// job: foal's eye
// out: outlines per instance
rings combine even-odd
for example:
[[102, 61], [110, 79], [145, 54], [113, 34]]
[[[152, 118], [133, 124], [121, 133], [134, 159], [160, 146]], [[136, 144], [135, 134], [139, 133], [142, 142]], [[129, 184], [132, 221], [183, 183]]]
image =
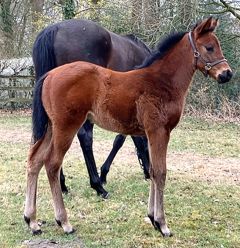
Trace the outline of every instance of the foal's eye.
[[209, 52], [213, 52], [214, 51], [214, 47], [212, 46], [205, 46], [206, 50]]

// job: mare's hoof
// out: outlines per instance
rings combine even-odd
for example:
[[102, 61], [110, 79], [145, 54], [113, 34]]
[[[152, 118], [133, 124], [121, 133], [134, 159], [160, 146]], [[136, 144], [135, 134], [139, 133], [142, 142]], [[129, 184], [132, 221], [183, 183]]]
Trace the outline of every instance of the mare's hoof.
[[68, 194], [69, 192], [66, 186], [61, 188], [63, 194]]
[[66, 195], [70, 192], [68, 190], [64, 190], [63, 192], [62, 190], [62, 194]]
[[108, 199], [109, 195], [109, 193], [108, 192], [104, 190], [105, 191], [98, 192], [100, 191], [97, 191], [97, 195], [102, 197], [104, 199]]
[[145, 180], [150, 179], [150, 175], [149, 172], [144, 172], [145, 178]]
[[108, 199], [109, 195], [109, 193], [107, 192], [105, 192], [101, 194], [102, 198], [104, 199]]
[[37, 229], [39, 230], [32, 230], [32, 233], [35, 237], [35, 235], [39, 235], [43, 233], [42, 232], [41, 229]]

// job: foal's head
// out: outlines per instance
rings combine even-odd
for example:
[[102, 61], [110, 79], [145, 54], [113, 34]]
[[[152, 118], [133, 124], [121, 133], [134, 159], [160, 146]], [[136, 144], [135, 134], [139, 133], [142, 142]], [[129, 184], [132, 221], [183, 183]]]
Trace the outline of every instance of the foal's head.
[[211, 17], [207, 19], [196, 25], [192, 32], [189, 33], [189, 39], [194, 52], [196, 67], [206, 75], [209, 75], [220, 83], [226, 83], [231, 79], [232, 75], [232, 71], [223, 55], [220, 45], [219, 41], [214, 33], [214, 31], [218, 25], [218, 21]]

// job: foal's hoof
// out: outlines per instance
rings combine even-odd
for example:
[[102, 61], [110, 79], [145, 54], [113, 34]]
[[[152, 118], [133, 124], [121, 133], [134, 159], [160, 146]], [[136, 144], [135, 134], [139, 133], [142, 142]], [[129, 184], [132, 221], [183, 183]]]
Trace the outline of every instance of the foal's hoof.
[[60, 220], [55, 219], [55, 220], [58, 225], [59, 226], [63, 228], [65, 234], [72, 234], [75, 232], [75, 228], [74, 230], [71, 225], [69, 224], [71, 223], [62, 224]]
[[25, 215], [24, 214], [24, 219], [27, 225], [29, 226], [30, 224], [30, 218]]
[[30, 218], [24, 215], [24, 219], [27, 224], [30, 228], [33, 235], [40, 235], [42, 232], [39, 225], [38, 225], [37, 221], [33, 221], [31, 222]]
[[77, 230], [73, 229], [72, 230], [68, 232], [63, 232], [68, 235], [71, 234], [75, 233], [75, 231]]
[[155, 230], [159, 231], [162, 235], [164, 237], [170, 237], [174, 235], [170, 232], [170, 231], [166, 224], [161, 226], [159, 222], [155, 221], [153, 216], [148, 215], [149, 219], [150, 219], [153, 226], [154, 226]]
[[35, 237], [35, 235], [39, 235], [43, 233], [42, 232], [41, 229], [37, 229], [39, 230], [32, 230], [32, 233]]

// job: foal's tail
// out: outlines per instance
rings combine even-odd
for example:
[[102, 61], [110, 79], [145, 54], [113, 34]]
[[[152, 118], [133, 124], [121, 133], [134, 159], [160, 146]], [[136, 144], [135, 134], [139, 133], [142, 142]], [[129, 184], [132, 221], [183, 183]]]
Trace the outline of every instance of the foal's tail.
[[46, 28], [40, 32], [36, 39], [34, 43], [32, 55], [35, 71], [36, 84], [35, 84], [32, 107], [33, 109], [32, 118], [33, 140], [34, 144], [35, 143], [44, 136], [46, 132], [48, 124], [48, 117], [46, 112], [43, 106], [41, 97], [42, 93], [42, 88], [44, 80], [47, 76], [47, 72], [56, 67], [56, 61], [54, 49], [54, 42], [56, 34], [58, 30], [58, 26], [56, 24]]
[[34, 43], [33, 48], [32, 54], [35, 71], [35, 73], [36, 81], [47, 72], [56, 67], [56, 61], [54, 49], [54, 42], [56, 34], [58, 30], [58, 26], [56, 24], [46, 28], [39, 33]]
[[39, 140], [45, 135], [48, 125], [48, 116], [44, 108], [42, 101], [42, 88], [44, 80], [47, 76], [47, 74], [45, 74], [37, 81], [34, 90], [33, 100], [32, 109], [32, 122], [33, 138], [33, 142], [35, 143]]

